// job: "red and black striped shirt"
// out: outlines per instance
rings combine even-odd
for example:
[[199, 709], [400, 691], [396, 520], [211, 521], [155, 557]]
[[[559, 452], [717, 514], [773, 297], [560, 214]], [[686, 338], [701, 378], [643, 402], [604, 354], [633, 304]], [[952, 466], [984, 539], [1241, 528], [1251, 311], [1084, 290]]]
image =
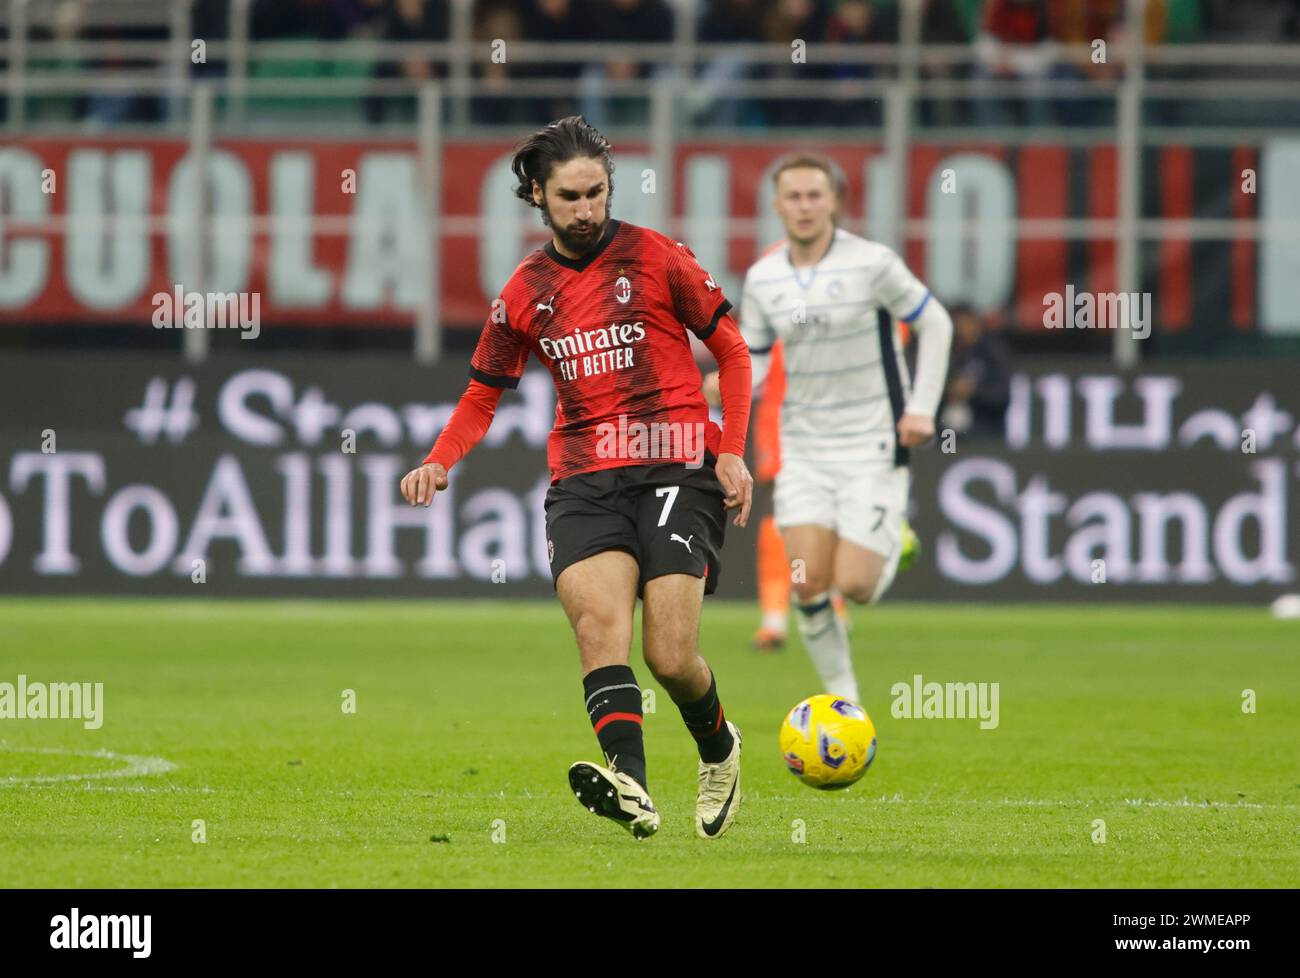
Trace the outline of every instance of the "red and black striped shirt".
[[[612, 430], [635, 431], [635, 424], [690, 427], [705, 434], [705, 446], [714, 453], [743, 454], [748, 411], [748, 377], [744, 379], [744, 405], [739, 404], [740, 378], [734, 370], [724, 393], [725, 436], [709, 418], [686, 329], [705, 341], [718, 357], [748, 366], [748, 355], [734, 321], [727, 314], [732, 304], [687, 246], [651, 229], [610, 219], [598, 244], [582, 259], [569, 259], [549, 244], [522, 260], [493, 305], [470, 363], [471, 395], [476, 383], [497, 389], [516, 387], [531, 353], [551, 372], [557, 391], [556, 421], [548, 441], [548, 462], [553, 481], [572, 475], [628, 465], [688, 460], [689, 456], [675, 450], [643, 458], [601, 449]], [[487, 429], [465, 431], [457, 439], [455, 415], [427, 459], [450, 467]], [[496, 398], [482, 390], [482, 401], [492, 400], [486, 422]], [[661, 449], [673, 448], [666, 438]]]

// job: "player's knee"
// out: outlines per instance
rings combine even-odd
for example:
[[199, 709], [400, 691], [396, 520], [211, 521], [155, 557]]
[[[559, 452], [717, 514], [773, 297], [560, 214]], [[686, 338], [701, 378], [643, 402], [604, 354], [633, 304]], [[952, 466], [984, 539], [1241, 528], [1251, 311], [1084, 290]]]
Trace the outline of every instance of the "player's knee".
[[677, 681], [689, 676], [698, 656], [697, 641], [697, 632], [678, 619], [663, 620], [658, 618], [652, 627], [646, 628], [643, 633], [643, 653], [646, 663], [652, 674], [660, 683], [670, 687]]
[[875, 596], [878, 583], [878, 577], [855, 577], [841, 581], [837, 581], [836, 588], [846, 600], [859, 604], [868, 604], [872, 602]]
[[801, 604], [808, 602], [827, 592], [830, 588], [830, 578], [828, 574], [820, 573], [809, 573], [801, 580], [796, 580], [792, 585], [797, 598]]
[[573, 617], [572, 626], [579, 649], [588, 654], [622, 650], [624, 655], [630, 642], [631, 624], [625, 616], [612, 609], [590, 608], [579, 612]]
[[858, 604], [873, 604], [878, 602], [890, 587], [895, 577], [896, 563], [891, 562], [884, 565], [877, 573], [860, 576], [855, 575], [843, 581], [837, 581], [837, 588], [846, 599]]
[[696, 653], [692, 650], [654, 650], [647, 648], [645, 654], [646, 664], [655, 679], [662, 685], [669, 687], [690, 677]]

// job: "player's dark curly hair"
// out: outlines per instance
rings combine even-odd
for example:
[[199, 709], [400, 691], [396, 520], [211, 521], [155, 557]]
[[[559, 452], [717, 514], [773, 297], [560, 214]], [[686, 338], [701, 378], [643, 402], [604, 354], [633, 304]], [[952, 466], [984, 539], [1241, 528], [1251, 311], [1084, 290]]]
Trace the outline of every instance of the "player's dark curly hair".
[[543, 188], [553, 166], [578, 158], [596, 158], [603, 164], [608, 180], [607, 200], [612, 198], [614, 165], [609, 141], [580, 115], [574, 115], [552, 122], [520, 143], [516, 148], [512, 163], [512, 169], [519, 182], [515, 189], [515, 195], [532, 206], [538, 206], [533, 199], [532, 185], [534, 180]]

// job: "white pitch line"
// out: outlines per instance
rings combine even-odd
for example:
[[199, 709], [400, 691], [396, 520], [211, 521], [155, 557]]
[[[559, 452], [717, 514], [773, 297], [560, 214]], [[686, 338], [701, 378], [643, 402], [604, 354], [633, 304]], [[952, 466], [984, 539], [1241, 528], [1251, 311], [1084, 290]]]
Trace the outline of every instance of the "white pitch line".
[[[965, 798], [943, 799], [912, 799], [894, 795], [866, 799], [871, 803], [920, 805], [927, 806], [959, 805], [1005, 807], [1075, 807], [1094, 808], [1121, 804], [1132, 807], [1223, 809], [1299, 810], [1300, 805], [1243, 802], [1195, 801], [1187, 798], [1170, 800], [1131, 798], [1119, 799], [1075, 799], [1065, 800], [1043, 799], [971, 799]], [[767, 795], [768, 800], [787, 802], [802, 801], [803, 797]], [[754, 798], [763, 797], [754, 792]]]
[[93, 780], [97, 779], [142, 777], [163, 774], [176, 769], [176, 764], [161, 758], [138, 755], [121, 754], [107, 750], [81, 751], [49, 747], [40, 748], [11, 746], [0, 742], [0, 751], [86, 757], [124, 762], [126, 767], [101, 772], [52, 775], [14, 776], [0, 778], [0, 787], [9, 787]]
[[214, 793], [214, 789], [206, 786], [196, 787], [185, 787], [169, 784], [163, 786], [135, 785], [125, 785], [93, 784], [88, 782], [81, 786], [84, 791], [89, 792], [93, 791], [110, 792], [145, 793], [176, 794], [189, 793], [210, 794]]

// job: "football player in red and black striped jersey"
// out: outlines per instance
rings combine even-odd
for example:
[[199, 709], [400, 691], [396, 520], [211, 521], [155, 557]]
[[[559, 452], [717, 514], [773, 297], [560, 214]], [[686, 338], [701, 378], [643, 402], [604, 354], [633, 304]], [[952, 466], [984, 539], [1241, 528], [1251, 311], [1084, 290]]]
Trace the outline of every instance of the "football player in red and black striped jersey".
[[[586, 706], [607, 763], [572, 765], [569, 783], [582, 804], [643, 838], [656, 832], [660, 818], [647, 793], [641, 691], [628, 663], [636, 597], [643, 600], [643, 647], [646, 664], [677, 705], [700, 753], [696, 830], [702, 838], [717, 838], [730, 826], [739, 805], [740, 731], [724, 716], [713, 674], [697, 647], [703, 595], [716, 589], [727, 510], [742, 527], [748, 518], [753, 482], [743, 460], [751, 387], [749, 354], [720, 287], [686, 245], [658, 232], [615, 219], [610, 214], [614, 166], [607, 140], [579, 116], [555, 121], [519, 144], [513, 163], [519, 197], [540, 210], [553, 239], [521, 262], [492, 305], [471, 362], [469, 385], [425, 462], [405, 476], [400, 487], [407, 502], [426, 505], [448, 484], [448, 471], [485, 435], [503, 389], [516, 387], [530, 354], [551, 372], [558, 396], [556, 420], [547, 444], [551, 483], [544, 507], [552, 574], [580, 650]], [[723, 427], [710, 421], [687, 331], [704, 342], [719, 363]]]

